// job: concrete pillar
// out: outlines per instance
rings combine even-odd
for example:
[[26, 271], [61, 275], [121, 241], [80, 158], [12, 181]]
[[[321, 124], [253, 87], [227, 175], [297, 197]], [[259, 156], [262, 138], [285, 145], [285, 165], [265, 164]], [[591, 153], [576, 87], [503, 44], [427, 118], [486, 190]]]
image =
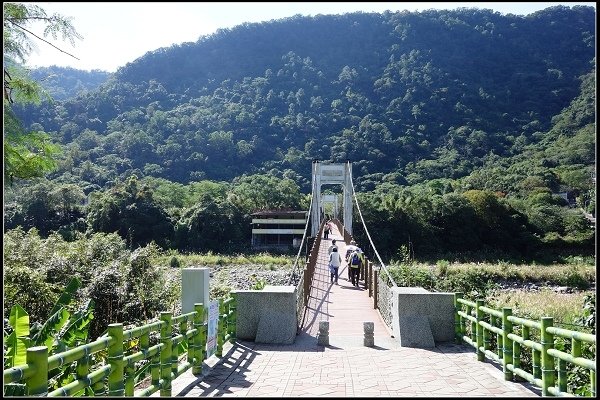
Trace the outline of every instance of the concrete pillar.
[[365, 347], [374, 347], [374, 322], [363, 322], [364, 336], [364, 340], [363, 342]]
[[186, 313], [194, 311], [194, 303], [202, 303], [206, 309], [209, 305], [209, 290], [210, 268], [183, 268], [181, 275], [181, 288], [182, 313]]
[[319, 330], [317, 340], [318, 338], [318, 345], [326, 346], [329, 345], [329, 321], [320, 321], [319, 324]]

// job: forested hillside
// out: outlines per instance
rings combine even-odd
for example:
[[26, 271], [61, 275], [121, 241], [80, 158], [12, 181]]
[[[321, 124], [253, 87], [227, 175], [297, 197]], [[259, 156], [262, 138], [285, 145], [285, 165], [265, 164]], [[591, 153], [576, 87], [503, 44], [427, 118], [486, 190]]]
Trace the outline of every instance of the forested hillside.
[[42, 87], [46, 90], [53, 100], [65, 100], [73, 98], [82, 93], [96, 89], [108, 79], [110, 73], [98, 70], [84, 71], [68, 67], [63, 67], [54, 66], [50, 67], [42, 67], [31, 70], [31, 76], [34, 80], [39, 81]]
[[[382, 220], [405, 228], [401, 243], [419, 238], [423, 251], [437, 250], [460, 251], [486, 246], [527, 253], [542, 237], [553, 243], [571, 243], [591, 249], [594, 235], [580, 213], [565, 209], [567, 203], [556, 194], [566, 191], [590, 212], [595, 210], [595, 186], [590, 178], [595, 166], [595, 8], [556, 6], [525, 16], [469, 8], [376, 14], [358, 13], [333, 16], [296, 17], [221, 30], [197, 41], [152, 51], [107, 77], [100, 72], [77, 78], [77, 71], [60, 71], [64, 79], [54, 82], [56, 102], [13, 109], [27, 129], [49, 132], [63, 147], [59, 168], [45, 179], [16, 183], [8, 189], [5, 201], [5, 227], [36, 227], [44, 236], [55, 230], [70, 238], [76, 232], [119, 232], [133, 246], [154, 240], [162, 246], [201, 250], [243, 246], [247, 239], [248, 214], [257, 208], [307, 207], [312, 160], [353, 163], [354, 183], [368, 200], [365, 209], [374, 224]], [[199, 239], [201, 229], [215, 234], [208, 245]], [[497, 212], [485, 230], [481, 225], [493, 208]], [[388, 254], [398, 251], [398, 243], [385, 244]], [[285, 190], [287, 198], [274, 195], [276, 190]]]

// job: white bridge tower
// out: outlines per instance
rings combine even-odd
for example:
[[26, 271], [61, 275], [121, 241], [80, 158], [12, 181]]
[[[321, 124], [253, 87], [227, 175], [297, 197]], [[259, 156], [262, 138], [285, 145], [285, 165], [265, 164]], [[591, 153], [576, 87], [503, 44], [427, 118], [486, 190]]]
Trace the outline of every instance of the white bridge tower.
[[343, 190], [343, 224], [345, 229], [352, 235], [352, 213], [353, 209], [352, 200], [352, 168], [350, 162], [343, 164], [324, 164], [317, 161], [313, 161], [312, 184], [313, 205], [311, 213], [311, 236], [317, 236], [323, 212], [323, 203], [334, 203], [334, 216], [337, 216], [337, 195], [333, 198], [329, 195], [321, 195], [321, 189], [322, 185], [329, 184], [338, 184], [342, 186]]

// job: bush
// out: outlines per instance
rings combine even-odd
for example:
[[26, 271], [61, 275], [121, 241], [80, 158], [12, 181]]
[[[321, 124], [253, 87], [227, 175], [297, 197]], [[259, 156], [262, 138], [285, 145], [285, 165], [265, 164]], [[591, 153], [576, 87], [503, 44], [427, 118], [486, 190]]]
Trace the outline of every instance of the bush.
[[173, 256], [170, 260], [170, 267], [173, 268], [180, 268], [181, 266], [180, 262], [177, 257]]

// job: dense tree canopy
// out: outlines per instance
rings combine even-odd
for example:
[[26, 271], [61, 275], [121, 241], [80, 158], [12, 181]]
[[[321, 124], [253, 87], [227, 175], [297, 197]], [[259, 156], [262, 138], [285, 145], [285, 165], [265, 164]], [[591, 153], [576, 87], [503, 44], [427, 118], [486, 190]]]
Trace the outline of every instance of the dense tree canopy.
[[[581, 213], [566, 206], [580, 206], [588, 212], [595, 212], [595, 187], [591, 175], [595, 169], [595, 8], [558, 6], [523, 16], [472, 8], [416, 12], [356, 13], [332, 16], [296, 17], [221, 30], [198, 41], [152, 51], [110, 75], [84, 74], [70, 70], [54, 70], [59, 77], [48, 90], [62, 94], [59, 101], [32, 106], [12, 106], [25, 130], [48, 132], [65, 147], [56, 171], [44, 181], [14, 185], [7, 198], [14, 199], [45, 184], [49, 195], [23, 205], [6, 202], [5, 226], [38, 227], [43, 234], [59, 229], [65, 235], [79, 231], [120, 232], [130, 245], [150, 243], [194, 249], [233, 247], [247, 240], [233, 225], [244, 226], [253, 210], [276, 208], [308, 209], [312, 161], [352, 162], [355, 186], [361, 197], [369, 223], [381, 226], [379, 239], [390, 255], [403, 243], [412, 242], [419, 251], [458, 251], [486, 247], [524, 253], [542, 243], [580, 243], [589, 249], [593, 234]], [[206, 240], [196, 233], [209, 225], [217, 240]], [[78, 203], [82, 194], [90, 200], [87, 206]], [[147, 230], [147, 224], [157, 224], [157, 230]]]

